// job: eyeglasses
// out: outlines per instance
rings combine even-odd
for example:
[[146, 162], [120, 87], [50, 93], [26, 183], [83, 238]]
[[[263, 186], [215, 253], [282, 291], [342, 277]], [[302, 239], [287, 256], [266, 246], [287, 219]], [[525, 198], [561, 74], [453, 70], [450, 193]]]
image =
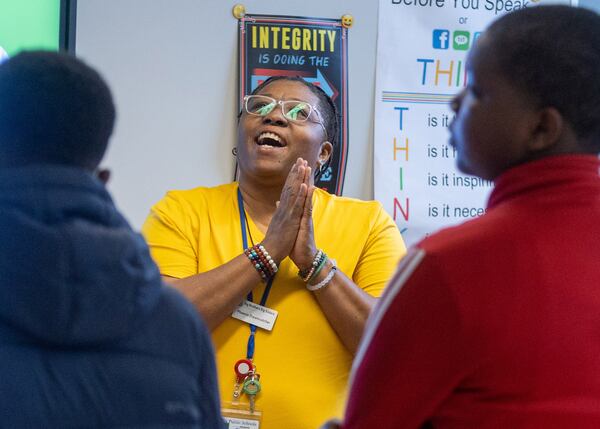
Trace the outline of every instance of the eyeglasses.
[[248, 95], [244, 97], [244, 108], [245, 112], [251, 115], [264, 117], [269, 114], [279, 105], [284, 116], [287, 120], [296, 123], [306, 123], [311, 117], [316, 119], [313, 121], [319, 123], [323, 128], [327, 141], [327, 132], [324, 125], [321, 120], [321, 115], [318, 109], [307, 102], [299, 100], [276, 100], [270, 97], [262, 95]]

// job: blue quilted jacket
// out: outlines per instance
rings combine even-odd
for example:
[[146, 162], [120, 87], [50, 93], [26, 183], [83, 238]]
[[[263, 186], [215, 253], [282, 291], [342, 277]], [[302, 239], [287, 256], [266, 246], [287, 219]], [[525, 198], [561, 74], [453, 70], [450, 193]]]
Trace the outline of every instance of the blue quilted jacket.
[[132, 427], [171, 428], [223, 428], [220, 416], [213, 351], [208, 333], [191, 304], [173, 290], [163, 285], [158, 271], [141, 236], [134, 233], [116, 209], [103, 185], [86, 171], [65, 167], [29, 167], [0, 170], [0, 428]]

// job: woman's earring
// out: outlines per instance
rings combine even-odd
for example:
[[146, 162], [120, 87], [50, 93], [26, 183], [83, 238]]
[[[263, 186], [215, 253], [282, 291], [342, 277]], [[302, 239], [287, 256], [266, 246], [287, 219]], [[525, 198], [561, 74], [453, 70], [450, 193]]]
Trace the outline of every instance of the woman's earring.
[[320, 160], [319, 161], [319, 167], [315, 173], [315, 181], [319, 179], [324, 172], [325, 169], [326, 161], [322, 159]]
[[236, 157], [237, 157], [238, 152], [236, 147], [234, 147], [231, 151], [233, 156]]
[[320, 175], [323, 174], [326, 164], [326, 160], [321, 159], [319, 162], [320, 166], [319, 171], [320, 169]]

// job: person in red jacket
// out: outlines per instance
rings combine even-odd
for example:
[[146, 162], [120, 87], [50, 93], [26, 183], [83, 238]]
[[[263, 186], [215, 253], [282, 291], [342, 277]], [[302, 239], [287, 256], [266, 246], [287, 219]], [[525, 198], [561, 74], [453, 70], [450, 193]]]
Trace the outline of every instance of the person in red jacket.
[[370, 318], [354, 364], [344, 422], [327, 426], [346, 429], [429, 428], [600, 428], [600, 185], [598, 153], [600, 149], [600, 16], [592, 11], [564, 6], [541, 6], [506, 15], [494, 22], [475, 45], [468, 58], [469, 85], [452, 101], [456, 117], [452, 124], [450, 144], [456, 149], [459, 170], [495, 182], [485, 215], [426, 238], [408, 252]]

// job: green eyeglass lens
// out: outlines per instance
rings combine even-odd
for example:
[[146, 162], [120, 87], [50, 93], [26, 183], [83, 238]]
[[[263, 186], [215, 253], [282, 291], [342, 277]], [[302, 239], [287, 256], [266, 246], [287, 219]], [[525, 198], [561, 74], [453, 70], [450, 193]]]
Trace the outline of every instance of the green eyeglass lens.
[[[290, 120], [302, 122], [307, 120], [311, 110], [310, 105], [304, 102], [296, 102], [297, 104], [293, 102], [283, 102], [282, 107], [283, 112], [286, 118]], [[266, 103], [262, 100], [248, 100], [247, 109], [250, 113], [261, 116], [265, 116], [272, 112], [277, 106], [278, 102], [274, 101]]]
[[257, 109], [256, 112], [259, 115], [264, 116], [270, 113], [274, 108], [276, 104], [274, 103], [269, 103]]
[[299, 113], [305, 109], [307, 105], [304, 103], [299, 103], [287, 112], [286, 115], [287, 118], [293, 120], [298, 120], [298, 113]]

